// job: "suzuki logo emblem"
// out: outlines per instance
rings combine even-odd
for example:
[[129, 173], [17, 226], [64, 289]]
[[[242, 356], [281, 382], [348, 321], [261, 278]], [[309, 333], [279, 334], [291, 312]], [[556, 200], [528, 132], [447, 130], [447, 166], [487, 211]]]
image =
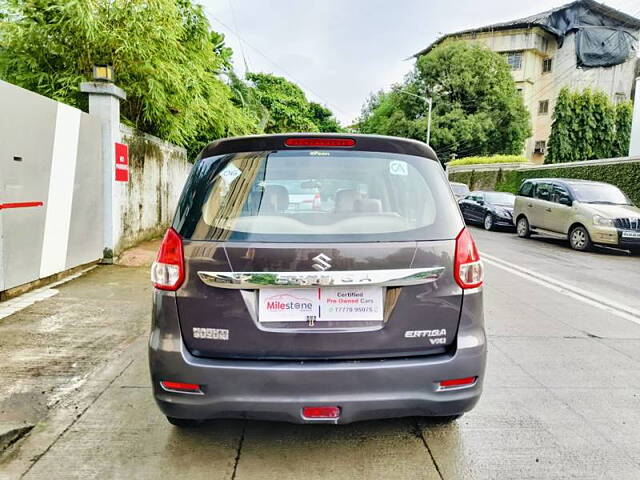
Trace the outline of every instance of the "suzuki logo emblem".
[[318, 271], [324, 271], [330, 269], [332, 265], [331, 265], [330, 261], [333, 260], [328, 256], [322, 253], [313, 258], [314, 264], [313, 262], [312, 268]]

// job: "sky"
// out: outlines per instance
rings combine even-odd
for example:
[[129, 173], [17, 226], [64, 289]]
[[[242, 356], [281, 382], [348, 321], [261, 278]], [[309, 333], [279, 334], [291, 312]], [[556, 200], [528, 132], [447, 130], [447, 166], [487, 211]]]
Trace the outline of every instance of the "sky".
[[[304, 90], [308, 98], [330, 108], [343, 125], [349, 125], [357, 118], [369, 94], [401, 81], [413, 66], [413, 59], [407, 59], [443, 34], [532, 15], [565, 4], [570, 0], [541, 0], [524, 2], [519, 0], [248, 0], [195, 0], [204, 5], [213, 29], [225, 34], [227, 45], [234, 49], [234, 68], [242, 75], [247, 65], [250, 71], [272, 73], [294, 81]], [[603, 3], [640, 18], [640, 0], [609, 0]]]

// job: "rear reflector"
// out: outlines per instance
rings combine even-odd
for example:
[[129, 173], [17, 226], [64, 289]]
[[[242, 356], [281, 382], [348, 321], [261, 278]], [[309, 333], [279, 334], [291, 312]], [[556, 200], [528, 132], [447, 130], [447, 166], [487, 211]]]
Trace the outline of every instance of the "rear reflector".
[[477, 377], [473, 377], [467, 377], [458, 379], [454, 379], [444, 380], [438, 383], [441, 388], [446, 388], [464, 386], [475, 384]]
[[302, 409], [302, 413], [305, 418], [338, 418], [340, 415], [340, 408], [336, 406], [320, 406], [318, 407], [305, 407]]
[[200, 392], [200, 385], [196, 384], [184, 383], [180, 382], [162, 381], [161, 384], [165, 389], [171, 390], [175, 390], [193, 392]]
[[354, 139], [346, 138], [299, 138], [295, 137], [286, 139], [285, 145], [289, 147], [351, 147], [355, 146], [356, 142]]

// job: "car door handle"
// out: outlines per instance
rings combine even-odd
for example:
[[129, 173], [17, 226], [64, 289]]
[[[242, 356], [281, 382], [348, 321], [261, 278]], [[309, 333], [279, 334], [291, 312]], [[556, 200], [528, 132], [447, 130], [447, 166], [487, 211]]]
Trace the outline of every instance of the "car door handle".
[[529, 203], [528, 206], [528, 207], [532, 208], [530, 207], [533, 207], [533, 204]]
[[546, 208], [545, 211], [548, 212], [552, 212], [552, 209], [550, 208]]

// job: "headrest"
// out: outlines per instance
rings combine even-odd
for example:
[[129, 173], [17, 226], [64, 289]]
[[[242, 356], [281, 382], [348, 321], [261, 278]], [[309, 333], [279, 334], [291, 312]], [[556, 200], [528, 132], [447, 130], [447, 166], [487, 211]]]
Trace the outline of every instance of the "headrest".
[[356, 212], [363, 213], [382, 213], [382, 205], [381, 200], [369, 198], [370, 199], [357, 199], [354, 206]]
[[261, 212], [272, 213], [282, 212], [288, 209], [289, 205], [289, 193], [285, 186], [279, 185], [269, 185], [264, 188], [261, 205]]
[[335, 204], [334, 211], [337, 213], [354, 212], [354, 207], [355, 201], [360, 198], [360, 194], [356, 190], [352, 189], [341, 189], [336, 192], [335, 199]]

